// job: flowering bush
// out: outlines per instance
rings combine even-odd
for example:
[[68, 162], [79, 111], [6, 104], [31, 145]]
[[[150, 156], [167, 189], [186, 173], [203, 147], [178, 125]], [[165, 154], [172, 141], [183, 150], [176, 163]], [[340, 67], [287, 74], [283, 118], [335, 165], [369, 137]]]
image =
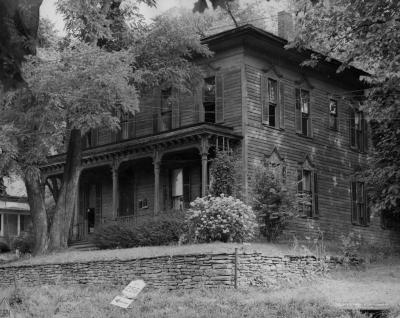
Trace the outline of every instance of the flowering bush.
[[214, 241], [231, 242], [242, 242], [250, 240], [255, 236], [257, 226], [256, 217], [251, 207], [246, 205], [241, 201], [230, 196], [221, 195], [217, 197], [209, 196], [202, 198], [198, 198], [191, 203], [191, 207], [187, 212], [186, 219], [186, 223], [188, 234], [188, 240], [196, 242], [210, 242]]

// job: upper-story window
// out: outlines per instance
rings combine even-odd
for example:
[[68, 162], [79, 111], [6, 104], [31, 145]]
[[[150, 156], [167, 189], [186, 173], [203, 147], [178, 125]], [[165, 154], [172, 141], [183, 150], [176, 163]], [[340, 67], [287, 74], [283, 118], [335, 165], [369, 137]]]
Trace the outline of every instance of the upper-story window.
[[266, 73], [261, 76], [261, 97], [262, 123], [271, 127], [280, 128], [284, 128], [284, 105], [283, 101], [284, 93], [284, 88], [283, 83], [273, 78], [268, 77]]
[[122, 113], [120, 121], [121, 130], [120, 135], [122, 140], [133, 138], [135, 137], [136, 129], [135, 130], [136, 127], [135, 116], [131, 114], [126, 113]]
[[364, 118], [364, 115], [362, 111], [352, 109], [350, 112], [350, 143], [351, 147], [361, 152], [366, 151], [368, 146], [367, 133], [366, 128], [367, 130], [367, 124]]
[[172, 88], [167, 88], [169, 89], [165, 89], [161, 90], [161, 131], [170, 130], [172, 127], [172, 105], [171, 96]]
[[[216, 74], [218, 75], [205, 78], [204, 81], [202, 99], [202, 105], [204, 113], [204, 121], [210, 123], [220, 123], [224, 121], [224, 114], [223, 91], [223, 76], [220, 74]], [[195, 113], [199, 115], [200, 111], [196, 102], [195, 106], [196, 108]]]
[[298, 88], [295, 90], [296, 96], [295, 95], [296, 101], [296, 132], [302, 135], [311, 137], [312, 135], [311, 109], [310, 108], [310, 92], [303, 89]]
[[216, 85], [215, 76], [211, 76], [213, 77], [209, 77], [204, 80], [204, 91], [203, 100], [204, 114], [204, 118], [205, 122], [215, 123], [216, 121]]
[[338, 108], [337, 101], [332, 99], [330, 99], [329, 104], [329, 128], [333, 130], [338, 130]]
[[358, 225], [363, 225], [365, 226], [369, 224], [370, 220], [369, 212], [367, 206], [367, 198], [366, 193], [365, 186], [364, 182], [352, 181], [351, 184], [351, 220], [353, 224]]

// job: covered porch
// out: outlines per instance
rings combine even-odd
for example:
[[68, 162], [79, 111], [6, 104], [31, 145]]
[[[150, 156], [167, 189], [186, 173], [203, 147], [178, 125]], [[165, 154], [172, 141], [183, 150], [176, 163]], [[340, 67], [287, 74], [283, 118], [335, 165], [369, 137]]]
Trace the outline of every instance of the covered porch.
[[207, 124], [202, 124], [186, 128], [134, 140], [112, 145], [86, 150], [83, 157], [82, 168], [79, 184], [79, 193], [74, 214], [73, 226], [71, 230], [71, 240], [82, 240], [92, 233], [102, 224], [109, 222], [119, 222], [133, 224], [162, 215], [167, 215], [188, 208], [190, 202], [198, 197], [207, 195], [209, 184], [209, 162], [215, 155], [217, 149], [230, 150], [240, 145], [240, 136], [232, 133], [231, 129], [219, 125]]

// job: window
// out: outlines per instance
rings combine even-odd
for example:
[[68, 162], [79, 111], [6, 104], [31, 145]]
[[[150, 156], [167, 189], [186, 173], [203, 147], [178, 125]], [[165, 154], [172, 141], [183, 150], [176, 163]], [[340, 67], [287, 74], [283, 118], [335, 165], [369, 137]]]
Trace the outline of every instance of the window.
[[364, 225], [364, 226], [368, 225], [370, 220], [369, 213], [367, 207], [365, 186], [364, 182], [353, 181], [351, 184], [351, 220], [353, 224], [358, 225]]
[[299, 169], [298, 171], [297, 192], [301, 199], [299, 206], [299, 210], [300, 214], [306, 217], [315, 217], [319, 215], [318, 204], [318, 189], [317, 174], [312, 170], [303, 169]]
[[361, 152], [366, 151], [368, 147], [367, 134], [367, 125], [363, 112], [356, 110], [351, 110], [350, 115], [350, 143], [351, 147]]
[[0, 236], [4, 236], [4, 214], [0, 214]]
[[121, 116], [121, 139], [124, 140], [128, 139], [136, 137], [135, 136], [135, 117], [131, 114], [123, 113]]
[[267, 95], [263, 103], [263, 123], [273, 127], [277, 127], [278, 125], [278, 86], [277, 81], [269, 78], [267, 80], [266, 87], [261, 88], [267, 90]]
[[171, 130], [172, 126], [172, 107], [171, 94], [172, 90], [173, 89], [169, 88], [167, 89], [161, 90], [161, 131]]
[[337, 101], [332, 99], [330, 99], [329, 106], [329, 128], [333, 130], [338, 130], [338, 110]]
[[[221, 74], [217, 74], [216, 76], [212, 76], [204, 79], [202, 106], [204, 111], [204, 121], [210, 123], [219, 123], [224, 121], [224, 114], [223, 91], [223, 78]], [[196, 107], [195, 113], [198, 114], [199, 110], [196, 103], [195, 105]]]
[[138, 201], [139, 210], [140, 209], [147, 209], [148, 207], [148, 202], [147, 198], [145, 198], [143, 199]]
[[300, 89], [295, 89], [296, 95], [296, 132], [302, 135], [312, 137], [311, 117], [310, 112], [311, 114], [310, 105], [310, 92], [306, 90]]
[[209, 77], [204, 80], [204, 94], [203, 105], [205, 114], [204, 116], [205, 122], [215, 123], [216, 122], [215, 113], [215, 102], [216, 92], [215, 77], [213, 76], [214, 77]]
[[264, 73], [261, 77], [261, 99], [262, 123], [267, 125], [271, 127], [280, 128], [284, 129], [284, 84], [274, 79], [270, 78], [269, 79]]

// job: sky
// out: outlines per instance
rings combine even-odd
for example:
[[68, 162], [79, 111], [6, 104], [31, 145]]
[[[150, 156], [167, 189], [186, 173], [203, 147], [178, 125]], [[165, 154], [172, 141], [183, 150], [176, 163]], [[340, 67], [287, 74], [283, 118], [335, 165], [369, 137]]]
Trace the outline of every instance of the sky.
[[[150, 8], [144, 4], [140, 6], [141, 12], [145, 17], [149, 21], [155, 16], [171, 8], [176, 7], [193, 8], [194, 4], [197, 0], [157, 0], [157, 8]], [[56, 4], [57, 0], [44, 0], [40, 9], [40, 15], [51, 20], [55, 24], [56, 28], [60, 33], [61, 35], [65, 34], [63, 21], [62, 17], [56, 10]], [[285, 8], [287, 0], [272, 0], [263, 2], [263, 4], [267, 7], [267, 12], [276, 12]], [[255, 0], [240, 0], [246, 2], [250, 2]]]
[[[173, 7], [181, 7], [192, 8], [196, 0], [159, 0], [156, 8], [150, 8], [145, 5], [140, 5], [141, 12], [145, 17], [148, 20], [157, 15]], [[55, 25], [57, 30], [62, 34], [64, 34], [64, 24], [61, 16], [56, 10], [56, 4], [57, 0], [44, 0], [41, 6], [40, 11], [40, 16], [50, 19]]]

